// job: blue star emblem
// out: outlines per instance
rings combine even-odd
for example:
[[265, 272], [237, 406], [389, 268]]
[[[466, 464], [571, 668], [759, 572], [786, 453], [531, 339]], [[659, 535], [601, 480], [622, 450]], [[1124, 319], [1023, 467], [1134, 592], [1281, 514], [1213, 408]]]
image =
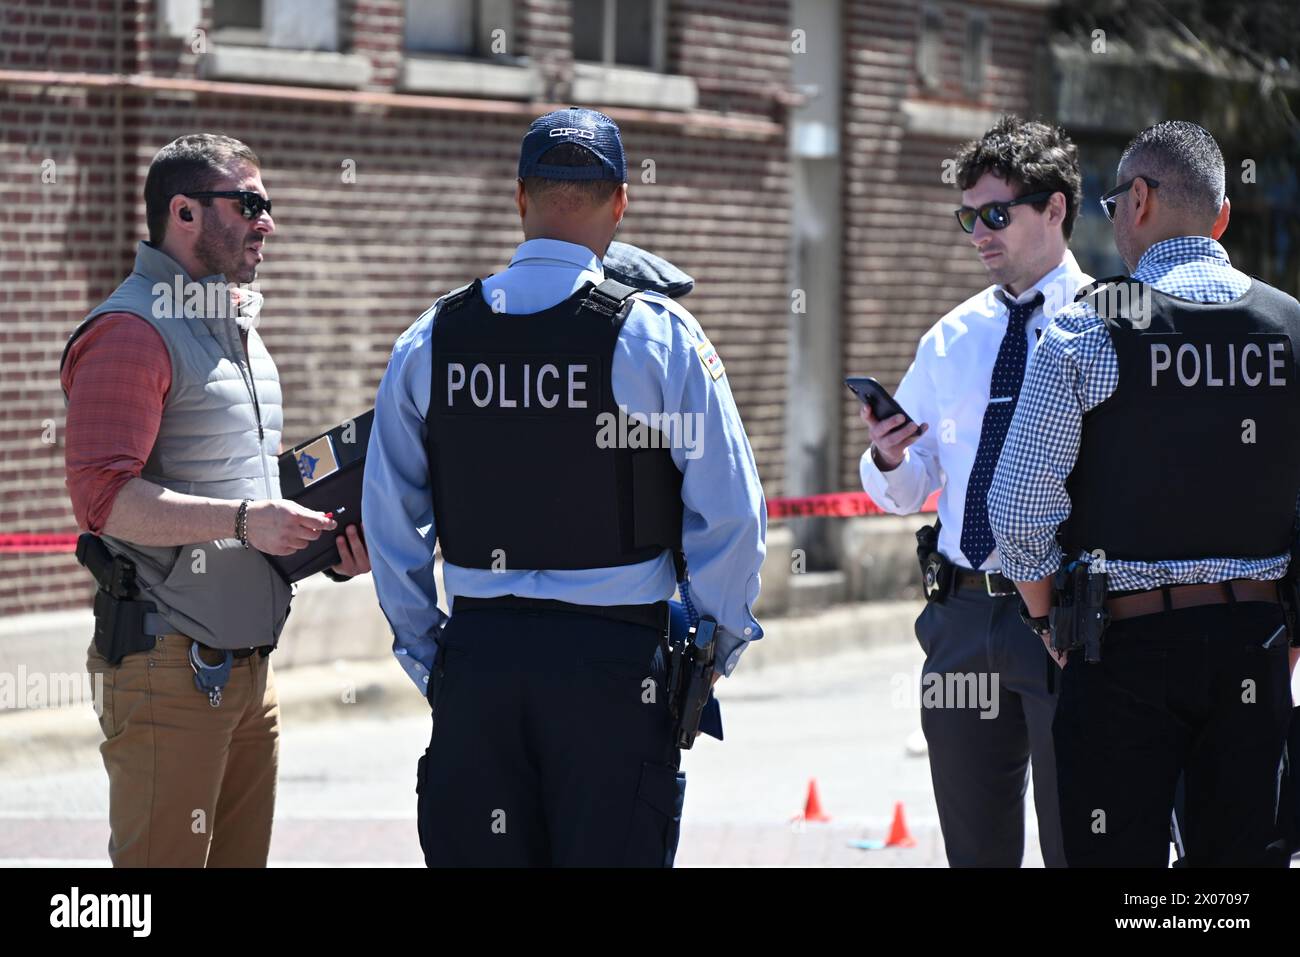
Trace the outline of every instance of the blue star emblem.
[[301, 475], [304, 480], [311, 480], [314, 475], [315, 469], [320, 460], [319, 458], [313, 457], [304, 452], [298, 457], [298, 463]]

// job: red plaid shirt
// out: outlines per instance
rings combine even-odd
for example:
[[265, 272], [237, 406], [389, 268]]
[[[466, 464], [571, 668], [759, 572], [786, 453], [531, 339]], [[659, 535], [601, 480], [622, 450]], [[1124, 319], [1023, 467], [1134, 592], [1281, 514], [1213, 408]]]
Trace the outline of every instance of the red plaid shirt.
[[161, 336], [147, 321], [128, 313], [108, 313], [98, 318], [72, 345], [61, 375], [62, 386], [68, 397], [65, 439], [65, 476], [78, 527], [100, 534], [121, 488], [130, 478], [139, 477], [155, 443], [172, 377], [170, 356]]

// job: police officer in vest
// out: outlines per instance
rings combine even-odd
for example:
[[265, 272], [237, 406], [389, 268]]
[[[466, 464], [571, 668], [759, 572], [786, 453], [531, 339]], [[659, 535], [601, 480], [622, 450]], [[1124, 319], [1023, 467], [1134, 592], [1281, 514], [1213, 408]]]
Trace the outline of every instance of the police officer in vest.
[[[290, 554], [336, 527], [331, 518], [280, 498], [278, 455], [283, 417], [278, 372], [255, 327], [263, 298], [250, 288], [274, 225], [257, 158], [245, 144], [223, 135], [184, 135], [160, 150], [150, 165], [144, 189], [150, 241], [140, 243], [132, 274], [75, 328], [61, 357], [61, 382], [67, 399], [66, 480], [82, 536], [77, 555], [99, 581], [88, 670], [102, 679], [102, 753], [109, 780], [110, 856], [115, 866], [265, 866], [270, 843], [278, 752], [279, 710], [270, 659], [288, 614], [292, 590], [265, 556]], [[333, 572], [350, 576], [368, 570], [365, 548], [350, 528]]]
[[[750, 609], [758, 594], [766, 520], [762, 490], [721, 359], [689, 312], [667, 296], [608, 280], [601, 261], [627, 208], [626, 164], [618, 126], [602, 113], [572, 107], [535, 119], [523, 138], [515, 197], [525, 237], [506, 270], [445, 295], [399, 337], [379, 389], [367, 458], [363, 515], [380, 604], [393, 630], [395, 655], [433, 709], [431, 744], [418, 764], [419, 836], [428, 865], [671, 866], [676, 847], [685, 786], [668, 701], [664, 644], [678, 548], [684, 553], [697, 612], [716, 623], [716, 675], [731, 674], [745, 645], [763, 634]], [[439, 611], [433, 573], [435, 539], [442, 551], [451, 618]]]
[[1186, 781], [1184, 835], [1188, 866], [1279, 865], [1286, 863], [1278, 826], [1278, 774], [1291, 712], [1286, 623], [1294, 589], [1285, 581], [1295, 536], [1300, 470], [1300, 306], [1294, 298], [1236, 270], [1218, 240], [1229, 224], [1224, 162], [1215, 138], [1196, 124], [1168, 120], [1142, 131], [1123, 152], [1114, 187], [1101, 200], [1131, 277], [1103, 281], [1057, 317], [1034, 354], [988, 498], [990, 518], [1006, 572], [1020, 584], [1026, 621], [1050, 646], [1064, 670], [1054, 728], [1065, 852], [1070, 866], [1165, 866], [1169, 859], [1170, 814], [1180, 774]]

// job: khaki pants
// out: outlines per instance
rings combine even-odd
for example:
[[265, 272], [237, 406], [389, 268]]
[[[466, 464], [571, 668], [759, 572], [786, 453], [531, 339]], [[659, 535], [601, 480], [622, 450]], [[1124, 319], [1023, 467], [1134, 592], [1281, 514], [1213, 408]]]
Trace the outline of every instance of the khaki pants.
[[[211, 707], [208, 696], [196, 689], [188, 656], [192, 640], [181, 634], [166, 634], [151, 651], [129, 655], [112, 668], [91, 644], [88, 654], [88, 672], [103, 675], [103, 708], [100, 723], [106, 739], [100, 747], [110, 784], [110, 857], [115, 867], [264, 867], [268, 857], [275, 797], [279, 733], [279, 708], [270, 659], [257, 654], [233, 662], [231, 677], [219, 707]], [[205, 660], [215, 664], [214, 655], [205, 651]]]

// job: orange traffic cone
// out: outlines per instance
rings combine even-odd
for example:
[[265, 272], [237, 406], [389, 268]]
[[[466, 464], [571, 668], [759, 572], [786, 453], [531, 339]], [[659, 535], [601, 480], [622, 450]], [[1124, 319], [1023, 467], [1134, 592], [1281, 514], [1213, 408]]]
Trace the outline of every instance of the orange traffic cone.
[[815, 779], [810, 779], [804, 811], [793, 819], [808, 822], [827, 822], [832, 819], [823, 812], [820, 801]]
[[890, 847], [913, 847], [917, 844], [909, 832], [905, 818], [903, 804], [901, 801], [895, 803], [894, 815], [889, 834], [885, 846]]

